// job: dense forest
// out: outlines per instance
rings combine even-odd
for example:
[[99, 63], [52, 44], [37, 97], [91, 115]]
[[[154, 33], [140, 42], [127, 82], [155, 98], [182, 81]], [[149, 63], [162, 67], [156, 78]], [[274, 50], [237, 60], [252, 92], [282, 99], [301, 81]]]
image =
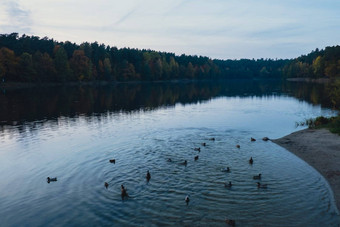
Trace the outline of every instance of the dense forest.
[[207, 57], [182, 55], [178, 56], [172, 53], [158, 52], [150, 50], [142, 50], [126, 48], [119, 49], [95, 42], [90, 44], [86, 42], [79, 45], [69, 42], [58, 42], [53, 39], [22, 35], [21, 37], [16, 33], [0, 35], [0, 78], [2, 82], [14, 81], [15, 82], [31, 82], [35, 83], [48, 82], [93, 81], [153, 81], [187, 79], [215, 79], [238, 78], [277, 78], [282, 76], [283, 68], [291, 61], [287, 60], [278, 60], [266, 59], [250, 60], [246, 59], [236, 60], [213, 60]]
[[340, 46], [335, 46], [333, 47], [327, 47], [323, 50], [316, 49], [307, 55], [301, 56], [291, 61], [285, 66], [283, 71], [283, 75], [287, 77], [297, 77], [320, 78], [340, 78]]

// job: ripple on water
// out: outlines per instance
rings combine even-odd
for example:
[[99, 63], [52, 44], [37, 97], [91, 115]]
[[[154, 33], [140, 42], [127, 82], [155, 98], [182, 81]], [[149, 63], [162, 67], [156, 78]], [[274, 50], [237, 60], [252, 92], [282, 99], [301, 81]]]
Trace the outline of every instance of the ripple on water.
[[[143, 134], [129, 142], [116, 141], [106, 141], [102, 145], [94, 143], [90, 146], [83, 146], [69, 154], [64, 153], [53, 162], [27, 169], [34, 178], [27, 176], [28, 184], [24, 184], [19, 197], [7, 199], [0, 196], [0, 200], [6, 208], [0, 212], [1, 216], [6, 215], [6, 223], [16, 223], [14, 214], [10, 215], [16, 209], [15, 215], [21, 215], [28, 220], [31, 216], [44, 214], [47, 218], [30, 222], [28, 224], [41, 226], [50, 225], [54, 220], [63, 225], [71, 225], [74, 218], [82, 220], [76, 223], [87, 225], [145, 225], [149, 226], [170, 225], [223, 226], [225, 217], [236, 219], [241, 226], [262, 225], [272, 226], [313, 225], [333, 226], [338, 223], [328, 205], [331, 203], [328, 189], [322, 176], [304, 162], [285, 150], [270, 142], [257, 141], [253, 143], [241, 133], [226, 131], [217, 131], [204, 128], [190, 128], [178, 129], [174, 128], [166, 131], [161, 130]], [[120, 184], [125, 186], [131, 198], [122, 201], [120, 194]], [[45, 183], [46, 173], [58, 176], [58, 182]], [[267, 189], [257, 188], [257, 181], [268, 185]], [[252, 176], [262, 173], [262, 180], [254, 180]], [[233, 185], [231, 189], [225, 188], [224, 183], [231, 181]], [[145, 176], [148, 169], [151, 174], [151, 180], [147, 182]], [[184, 200], [187, 194], [192, 199], [187, 206]], [[231, 173], [222, 172], [221, 169], [230, 166]], [[31, 213], [26, 213], [29, 206], [35, 206]], [[249, 165], [248, 160], [252, 156], [255, 164]], [[116, 158], [116, 165], [109, 162], [111, 158]], [[201, 152], [195, 151], [194, 147], [201, 147]], [[187, 167], [181, 164], [184, 160], [188, 161]], [[108, 188], [104, 188], [104, 182], [110, 183]], [[199, 155], [199, 159], [194, 162], [194, 155]], [[235, 144], [241, 144], [241, 149], [235, 148]], [[212, 137], [216, 138], [215, 142], [208, 139]], [[166, 162], [169, 157], [173, 162]], [[205, 147], [200, 144], [207, 143]]]

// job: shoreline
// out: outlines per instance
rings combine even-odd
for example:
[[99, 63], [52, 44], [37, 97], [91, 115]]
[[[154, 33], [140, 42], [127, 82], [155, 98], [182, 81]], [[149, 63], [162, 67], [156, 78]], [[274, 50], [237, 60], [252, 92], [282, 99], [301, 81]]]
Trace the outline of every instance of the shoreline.
[[306, 162], [319, 172], [326, 180], [332, 190], [334, 199], [337, 208], [337, 212], [339, 215], [340, 203], [340, 136], [336, 134], [331, 133], [326, 129], [305, 129], [290, 134], [281, 138], [272, 140], [271, 141], [280, 146], [286, 149], [290, 152], [294, 154]]

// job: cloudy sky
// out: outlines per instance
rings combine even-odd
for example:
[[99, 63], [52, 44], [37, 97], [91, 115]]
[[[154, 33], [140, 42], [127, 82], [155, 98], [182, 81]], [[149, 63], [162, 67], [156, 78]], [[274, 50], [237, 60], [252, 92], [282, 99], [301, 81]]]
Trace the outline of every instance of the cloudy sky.
[[340, 0], [170, 0], [80, 0], [0, 0], [0, 33], [8, 33], [17, 32], [21, 35], [25, 34], [53, 38], [59, 41], [64, 41], [68, 40], [79, 44], [85, 41], [91, 42], [95, 41], [120, 48], [125, 47], [171, 52], [178, 54], [202, 55], [222, 59], [259, 58], [292, 58], [308, 53], [316, 48], [322, 49], [327, 46], [340, 45]]

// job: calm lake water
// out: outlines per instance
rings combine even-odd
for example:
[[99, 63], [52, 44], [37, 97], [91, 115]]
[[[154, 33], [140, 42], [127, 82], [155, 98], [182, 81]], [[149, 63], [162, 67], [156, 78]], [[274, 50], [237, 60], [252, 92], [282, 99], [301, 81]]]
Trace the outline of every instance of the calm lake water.
[[[319, 173], [299, 158], [273, 143], [262, 141], [261, 137], [278, 138], [304, 127], [296, 127], [296, 122], [321, 115], [328, 116], [336, 114], [325, 105], [321, 105], [325, 99], [321, 85], [289, 84], [255, 81], [248, 82], [235, 81], [215, 83], [185, 83], [123, 84], [112, 86], [57, 87], [44, 89], [3, 90], [0, 99], [0, 226], [156, 226], [164, 225], [209, 226], [226, 226], [224, 219], [235, 219], [237, 226], [336, 226], [340, 223], [329, 186]], [[262, 173], [261, 183], [269, 185], [267, 189], [258, 189], [252, 176]], [[130, 198], [122, 200], [120, 193], [121, 183], [127, 188]], [[46, 177], [58, 177], [58, 182], [46, 183]], [[230, 181], [234, 184], [231, 189], [225, 188], [224, 183]], [[148, 183], [145, 177], [149, 169], [152, 179]], [[255, 160], [253, 166], [248, 163], [250, 156]], [[184, 198], [190, 195], [190, 202], [186, 205]], [[230, 166], [231, 172], [220, 171]], [[201, 147], [201, 152], [195, 151], [194, 147]], [[109, 159], [116, 159], [116, 164], [110, 163]], [[188, 161], [187, 167], [181, 164], [184, 160]], [[104, 182], [110, 183], [108, 188], [104, 188]], [[250, 137], [256, 138], [257, 142], [251, 142]], [[196, 154], [200, 159], [194, 161]]]

